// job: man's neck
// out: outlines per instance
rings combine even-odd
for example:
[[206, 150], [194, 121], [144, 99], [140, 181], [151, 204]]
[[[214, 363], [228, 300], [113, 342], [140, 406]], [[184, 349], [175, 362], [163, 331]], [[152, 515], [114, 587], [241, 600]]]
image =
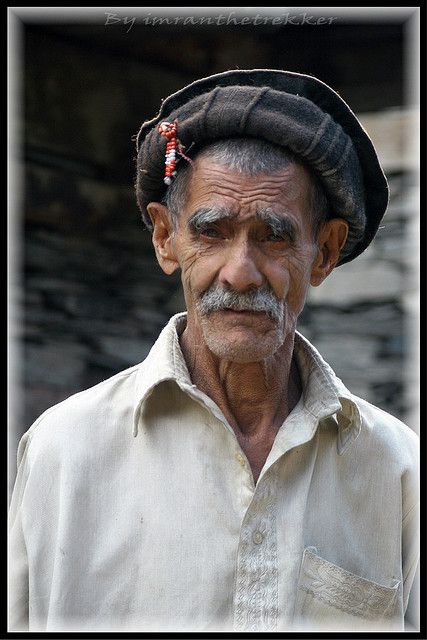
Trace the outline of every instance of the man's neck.
[[242, 364], [218, 358], [207, 347], [201, 335], [192, 335], [198, 331], [187, 327], [179, 340], [193, 383], [216, 403], [233, 429], [240, 444], [249, 460], [256, 480], [274, 441], [278, 429], [297, 403], [302, 391], [298, 369], [293, 358], [294, 334], [288, 335], [282, 347], [271, 357], [263, 361]]

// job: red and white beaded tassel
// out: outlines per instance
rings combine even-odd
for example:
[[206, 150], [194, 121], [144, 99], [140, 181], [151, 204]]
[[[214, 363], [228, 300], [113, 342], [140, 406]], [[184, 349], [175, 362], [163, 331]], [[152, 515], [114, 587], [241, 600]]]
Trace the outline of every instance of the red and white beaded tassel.
[[161, 123], [158, 128], [159, 133], [167, 138], [168, 141], [166, 146], [165, 163], [165, 174], [164, 181], [166, 185], [170, 185], [172, 181], [172, 178], [176, 176], [176, 155], [177, 153], [190, 163], [193, 166], [193, 161], [184, 154], [184, 147], [177, 137], [177, 119], [173, 123], [165, 122]]
[[165, 163], [165, 175], [164, 180], [165, 184], [170, 185], [173, 177], [176, 177], [175, 165], [176, 167], [176, 158], [177, 140], [176, 136], [177, 128], [176, 120], [174, 123], [164, 122], [159, 125], [158, 130], [160, 134], [166, 137], [168, 141], [166, 146]]

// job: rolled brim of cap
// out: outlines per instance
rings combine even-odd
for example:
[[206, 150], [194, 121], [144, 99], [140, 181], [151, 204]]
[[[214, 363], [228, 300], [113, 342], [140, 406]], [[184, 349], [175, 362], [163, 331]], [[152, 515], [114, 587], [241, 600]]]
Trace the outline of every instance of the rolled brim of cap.
[[313, 170], [322, 182], [334, 217], [344, 218], [349, 223], [349, 234], [337, 265], [347, 263], [362, 253], [374, 238], [388, 203], [388, 185], [370, 138], [350, 108], [334, 90], [316, 78], [287, 71], [262, 69], [229, 71], [196, 81], [164, 100], [156, 117], [144, 123], [137, 136], [137, 164], [136, 193], [143, 220], [149, 229], [153, 228], [146, 209], [149, 202], [161, 201], [165, 196], [164, 169], [166, 140], [158, 131], [158, 125], [164, 121], [178, 121], [178, 138], [191, 156], [208, 143], [220, 139], [235, 137], [248, 137], [262, 139], [290, 150]]

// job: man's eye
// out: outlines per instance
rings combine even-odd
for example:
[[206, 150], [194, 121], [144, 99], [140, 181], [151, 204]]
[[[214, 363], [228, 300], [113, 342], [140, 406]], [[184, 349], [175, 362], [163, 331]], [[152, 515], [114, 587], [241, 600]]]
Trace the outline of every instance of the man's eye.
[[207, 237], [212, 238], [218, 238], [220, 237], [220, 233], [218, 229], [217, 228], [213, 226], [208, 226], [210, 227], [205, 227], [200, 229], [200, 234]]
[[265, 236], [265, 241], [269, 241], [278, 242], [286, 240], [286, 238], [284, 235], [273, 233], [271, 233]]

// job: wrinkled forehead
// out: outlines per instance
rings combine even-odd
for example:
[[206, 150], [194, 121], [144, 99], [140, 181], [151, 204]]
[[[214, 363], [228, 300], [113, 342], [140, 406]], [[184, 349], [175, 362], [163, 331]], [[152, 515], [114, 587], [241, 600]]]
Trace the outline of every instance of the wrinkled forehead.
[[309, 173], [305, 167], [297, 163], [290, 163], [280, 170], [269, 172], [260, 172], [255, 175], [250, 175], [230, 169], [217, 161], [204, 157], [200, 157], [195, 162], [186, 185], [185, 202], [187, 212], [204, 205], [211, 208], [215, 206], [234, 214], [242, 209], [251, 209], [254, 214], [260, 210], [274, 210], [278, 211], [296, 207], [304, 210], [311, 204], [312, 182]]

